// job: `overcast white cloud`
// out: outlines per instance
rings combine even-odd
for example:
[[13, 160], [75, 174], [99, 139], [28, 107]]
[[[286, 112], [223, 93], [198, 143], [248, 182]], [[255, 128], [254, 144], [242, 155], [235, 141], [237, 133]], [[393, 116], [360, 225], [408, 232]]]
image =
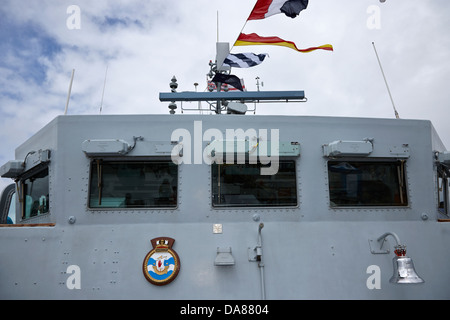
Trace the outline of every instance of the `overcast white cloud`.
[[[450, 131], [448, 112], [450, 73], [450, 2], [446, 0], [388, 0], [384, 3], [374, 0], [310, 0], [309, 7], [294, 20], [279, 14], [264, 20], [245, 22], [256, 0], [194, 0], [190, 1], [170, 0], [73, 1], [49, 0], [3, 0], [0, 12], [0, 165], [14, 158], [14, 149], [56, 116], [64, 113], [71, 72], [76, 69], [68, 114], [99, 114], [105, 73], [108, 69], [102, 114], [168, 113], [167, 104], [158, 101], [159, 92], [167, 92], [172, 75], [177, 77], [180, 91], [194, 90], [194, 82], [200, 83], [199, 91], [204, 89], [209, 60], [214, 60], [217, 35], [217, 12], [219, 12], [219, 40], [233, 44], [242, 28], [245, 33], [255, 32], [263, 36], [277, 36], [295, 42], [300, 49], [329, 43], [334, 46], [334, 52], [319, 51], [303, 54], [287, 48], [266, 46], [234, 47], [232, 52], [268, 53], [270, 57], [257, 67], [246, 69], [233, 69], [233, 73], [244, 79], [248, 90], [256, 90], [256, 76], [264, 82], [263, 90], [304, 90], [309, 102], [296, 105], [258, 105], [257, 114], [294, 114], [394, 118], [392, 107], [372, 46], [375, 42], [400, 118], [430, 119], [446, 146], [450, 147]], [[79, 8], [79, 21], [72, 20], [74, 12], [69, 10], [73, 4]], [[10, 183], [10, 179], [0, 179], [0, 189]], [[73, 22], [80, 22], [79, 28], [68, 28]]]

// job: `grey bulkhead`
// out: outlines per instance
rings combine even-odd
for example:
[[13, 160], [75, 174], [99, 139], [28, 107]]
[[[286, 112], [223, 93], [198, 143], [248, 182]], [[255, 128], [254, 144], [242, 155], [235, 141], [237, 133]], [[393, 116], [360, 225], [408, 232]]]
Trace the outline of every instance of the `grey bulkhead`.
[[[204, 299], [261, 299], [262, 285], [266, 299], [407, 299], [450, 298], [448, 268], [449, 224], [436, 222], [439, 217], [436, 208], [436, 173], [433, 151], [445, 151], [430, 122], [414, 120], [279, 116], [124, 115], [112, 116], [59, 116], [17, 149], [15, 158], [22, 161], [30, 150], [50, 150], [49, 175], [49, 213], [28, 220], [23, 223], [54, 224], [50, 226], [0, 228], [2, 258], [0, 264], [1, 298], [45, 298]], [[220, 130], [225, 138], [226, 129], [267, 129], [269, 138], [271, 129], [278, 129], [280, 142], [298, 146], [298, 153], [288, 154], [285, 159], [295, 160], [297, 205], [285, 207], [212, 207], [211, 165], [195, 159], [195, 152], [206, 148], [211, 139], [203, 140], [203, 133], [210, 128]], [[94, 139], [120, 139], [133, 146], [133, 137], [137, 137], [134, 148], [127, 153], [106, 156], [122, 160], [168, 159], [174, 146], [170, 136], [176, 129], [186, 129], [191, 135], [191, 164], [178, 164], [178, 184], [176, 208], [122, 208], [106, 209], [89, 207], [90, 175], [93, 158], [100, 157], [86, 155], [82, 150], [82, 142]], [[367, 155], [350, 155], [342, 159], [405, 159], [407, 205], [398, 207], [336, 207], [331, 205], [327, 164], [335, 155], [324, 156], [324, 145], [340, 141], [371, 141], [373, 148]], [[393, 242], [388, 243], [391, 254], [372, 254], [370, 241], [387, 232], [395, 232], [406, 245], [424, 284], [409, 286], [399, 286], [388, 283], [392, 273]], [[180, 270], [176, 278], [168, 285], [156, 286], [146, 281], [142, 271], [143, 260], [152, 247], [150, 240], [159, 237], [169, 237], [175, 240], [173, 248], [179, 256]], [[371, 266], [379, 266], [380, 288], [368, 288]], [[218, 253], [231, 254], [233, 262], [226, 266], [215, 263]], [[259, 242], [264, 264], [263, 281], [255, 254]], [[79, 271], [80, 287], [70, 287], [71, 274]]]

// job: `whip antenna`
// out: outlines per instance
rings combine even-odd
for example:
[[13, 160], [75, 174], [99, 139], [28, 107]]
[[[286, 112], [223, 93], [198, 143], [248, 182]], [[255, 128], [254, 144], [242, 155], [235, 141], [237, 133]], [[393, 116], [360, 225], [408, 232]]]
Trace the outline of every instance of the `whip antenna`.
[[396, 118], [399, 119], [399, 115], [395, 107], [393, 99], [387, 82], [386, 79], [383, 69], [381, 65], [381, 63], [376, 50], [374, 42], [372, 42], [373, 47], [379, 64], [380, 68], [381, 71], [387, 88], [388, 94], [389, 92], [390, 99], [392, 103], [395, 115]]
[[64, 115], [66, 115], [68, 110], [69, 100], [70, 100], [71, 92], [73, 81], [75, 69], [72, 70], [70, 85], [69, 86], [69, 87], [67, 99], [65, 109]]
[[104, 84], [103, 88], [101, 101], [100, 108], [100, 115], [102, 111], [102, 110], [104, 95], [106, 85], [107, 73], [108, 69], [108, 65], [107, 65], [105, 73]]

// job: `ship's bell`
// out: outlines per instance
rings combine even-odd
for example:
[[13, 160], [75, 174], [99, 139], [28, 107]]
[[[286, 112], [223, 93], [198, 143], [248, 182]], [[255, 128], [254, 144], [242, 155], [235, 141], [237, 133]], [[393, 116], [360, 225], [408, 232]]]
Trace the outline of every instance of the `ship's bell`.
[[394, 271], [393, 275], [390, 280], [391, 283], [406, 284], [415, 284], [422, 283], [425, 281], [419, 277], [414, 268], [414, 265], [412, 259], [406, 256], [406, 250], [395, 250], [396, 255], [393, 259], [393, 263]]

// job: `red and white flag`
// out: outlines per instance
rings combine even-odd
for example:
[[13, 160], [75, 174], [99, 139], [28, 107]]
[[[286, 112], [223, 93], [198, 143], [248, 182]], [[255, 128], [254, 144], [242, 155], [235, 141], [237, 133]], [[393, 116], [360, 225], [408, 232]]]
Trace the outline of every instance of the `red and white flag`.
[[289, 17], [294, 18], [299, 15], [301, 11], [307, 8], [308, 4], [308, 0], [258, 0], [249, 16], [248, 20], [255, 20], [264, 19], [275, 14], [282, 13]]

